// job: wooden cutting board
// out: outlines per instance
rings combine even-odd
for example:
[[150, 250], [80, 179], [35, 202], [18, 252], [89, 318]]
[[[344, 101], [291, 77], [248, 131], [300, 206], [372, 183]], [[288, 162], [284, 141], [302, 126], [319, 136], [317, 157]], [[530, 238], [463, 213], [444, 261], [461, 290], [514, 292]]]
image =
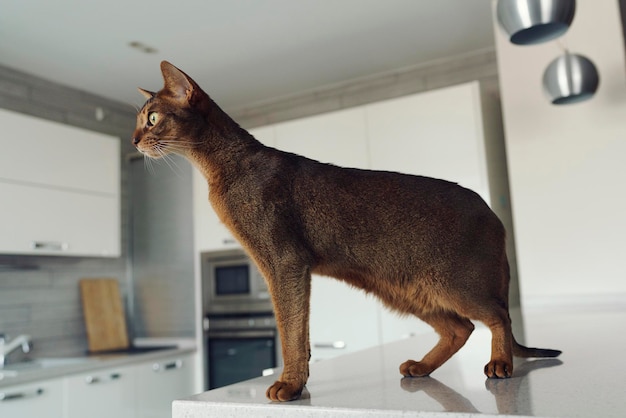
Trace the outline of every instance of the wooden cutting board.
[[97, 352], [128, 349], [129, 345], [128, 334], [126, 324], [125, 313], [120, 293], [118, 280], [109, 278], [80, 279], [79, 283], [88, 340], [89, 352]]

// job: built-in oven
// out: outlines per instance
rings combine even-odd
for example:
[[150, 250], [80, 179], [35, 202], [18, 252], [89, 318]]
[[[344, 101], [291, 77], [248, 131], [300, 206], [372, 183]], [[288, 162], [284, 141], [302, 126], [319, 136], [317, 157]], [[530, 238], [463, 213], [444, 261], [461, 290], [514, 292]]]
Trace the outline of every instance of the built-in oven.
[[270, 297], [265, 280], [252, 262], [241, 249], [232, 249], [201, 253], [201, 264], [203, 303], [204, 348], [206, 365], [205, 375], [206, 389], [213, 389], [263, 375], [265, 371], [278, 367], [282, 364], [280, 344]]
[[253, 315], [245, 317], [237, 316], [218, 317], [212, 316], [205, 318], [205, 335], [207, 368], [206, 373], [207, 389], [213, 389], [263, 375], [268, 371], [277, 367], [280, 363], [280, 346], [276, 329], [275, 318], [271, 315]]

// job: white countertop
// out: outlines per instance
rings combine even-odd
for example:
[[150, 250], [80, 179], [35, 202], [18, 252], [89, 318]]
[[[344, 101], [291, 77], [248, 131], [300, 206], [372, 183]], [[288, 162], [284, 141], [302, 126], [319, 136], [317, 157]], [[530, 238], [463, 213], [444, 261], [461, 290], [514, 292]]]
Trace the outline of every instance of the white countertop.
[[489, 359], [490, 335], [486, 328], [479, 326], [461, 351], [428, 378], [402, 378], [397, 367], [408, 358], [418, 360], [436, 342], [436, 334], [428, 334], [316, 363], [311, 365], [309, 381], [300, 400], [286, 403], [272, 403], [265, 398], [265, 390], [278, 376], [266, 376], [210, 391], [173, 403], [173, 418], [236, 417], [363, 417], [386, 416], [421, 417], [466, 417], [498, 415], [554, 417], [626, 417], [626, 357], [624, 350], [626, 339], [626, 311], [613, 312], [546, 313], [526, 316], [524, 325], [527, 345], [558, 349], [564, 352], [558, 359], [542, 359], [517, 362], [513, 378], [500, 380], [486, 380], [482, 370]]
[[[134, 340], [134, 346], [139, 347], [170, 346], [173, 348], [167, 348], [141, 353], [130, 354], [126, 353], [95, 354], [76, 357], [43, 357], [55, 363], [54, 367], [33, 367], [17, 368], [18, 374], [10, 373], [14, 370], [10, 365], [5, 369], [0, 369], [0, 389], [11, 386], [54, 378], [74, 374], [93, 371], [101, 369], [118, 367], [139, 362], [147, 362], [167, 357], [190, 353], [196, 350], [194, 339], [152, 339], [144, 338]], [[81, 361], [71, 361], [77, 359]]]

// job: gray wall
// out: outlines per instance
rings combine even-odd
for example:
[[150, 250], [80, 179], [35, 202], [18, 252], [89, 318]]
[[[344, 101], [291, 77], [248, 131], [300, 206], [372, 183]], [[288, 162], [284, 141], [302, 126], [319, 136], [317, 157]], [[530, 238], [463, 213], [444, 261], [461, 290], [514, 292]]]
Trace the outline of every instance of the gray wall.
[[[84, 277], [111, 277], [119, 279], [123, 293], [127, 294], [128, 284], [127, 280], [128, 229], [126, 225], [127, 213], [127, 170], [124, 160], [122, 166], [122, 256], [111, 259], [26, 256], [0, 256], [0, 331], [13, 336], [23, 333], [29, 333], [35, 340], [34, 351], [48, 355], [75, 354], [87, 349], [77, 280]], [[135, 109], [131, 106], [115, 102], [38, 78], [0, 66], [0, 107], [71, 125], [121, 137], [123, 154], [132, 150], [128, 140], [135, 125]], [[96, 108], [102, 108], [105, 116], [101, 122], [95, 118]]]
[[183, 157], [172, 155], [167, 157], [168, 161], [151, 161], [148, 170], [144, 165], [145, 161], [140, 157], [131, 159], [129, 175], [130, 198], [131, 256], [132, 261], [131, 270], [133, 299], [132, 314], [135, 337], [193, 337], [195, 328], [194, 281], [194, 246], [192, 204], [192, 167]]

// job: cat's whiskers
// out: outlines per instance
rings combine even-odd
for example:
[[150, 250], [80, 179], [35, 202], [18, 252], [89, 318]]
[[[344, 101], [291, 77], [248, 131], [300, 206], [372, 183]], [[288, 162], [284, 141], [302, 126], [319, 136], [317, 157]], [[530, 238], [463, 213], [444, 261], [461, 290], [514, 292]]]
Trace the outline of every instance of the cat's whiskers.
[[155, 173], [155, 170], [153, 164], [152, 158], [146, 155], [144, 155], [143, 158], [144, 164], [144, 168], [152, 175], [156, 174]]
[[193, 142], [179, 139], [173, 136], [163, 136], [165, 137], [160, 137], [158, 142], [163, 144], [172, 149], [178, 149], [183, 150], [192, 148], [194, 144]]
[[182, 177], [183, 170], [179, 166], [174, 158], [172, 158], [171, 153], [170, 155], [166, 155], [162, 158], [168, 166], [178, 177]]
[[159, 159], [164, 161], [177, 176], [182, 176], [182, 170], [178, 165], [170, 152], [173, 149], [164, 145], [163, 141], [159, 141], [153, 146], [153, 150], [159, 155]]
[[161, 141], [163, 140], [159, 141], [163, 149], [180, 150], [182, 151], [187, 150], [192, 148], [192, 144], [183, 144], [173, 141]]
[[184, 142], [168, 140], [160, 140], [156, 146], [156, 150], [162, 157], [166, 154], [173, 153], [185, 155], [188, 150], [192, 149], [193, 144], [189, 142]]

